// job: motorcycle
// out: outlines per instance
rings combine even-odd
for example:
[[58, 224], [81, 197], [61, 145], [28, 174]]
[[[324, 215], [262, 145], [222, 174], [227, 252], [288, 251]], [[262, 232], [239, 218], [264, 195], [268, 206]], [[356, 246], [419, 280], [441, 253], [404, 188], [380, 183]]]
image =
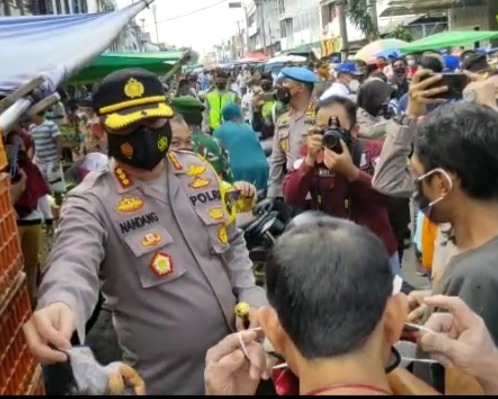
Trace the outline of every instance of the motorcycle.
[[[257, 285], [264, 286], [265, 280], [265, 271], [267, 256], [269, 251], [272, 247], [279, 236], [284, 232], [288, 220], [278, 206], [274, 204], [271, 207], [258, 211], [258, 206], [255, 207], [256, 213], [252, 219], [239, 224], [239, 228], [243, 230], [246, 243], [250, 258], [253, 263], [253, 273], [255, 277]], [[264, 193], [258, 195], [259, 203], [261, 203], [264, 197]]]

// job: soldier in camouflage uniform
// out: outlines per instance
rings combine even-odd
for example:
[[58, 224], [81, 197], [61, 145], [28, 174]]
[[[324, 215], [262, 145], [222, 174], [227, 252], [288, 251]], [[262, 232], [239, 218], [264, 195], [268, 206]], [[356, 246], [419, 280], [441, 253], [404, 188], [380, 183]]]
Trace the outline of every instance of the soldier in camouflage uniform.
[[[232, 184], [234, 180], [232, 172], [230, 168], [229, 156], [226, 150], [219, 141], [210, 136], [203, 133], [201, 128], [203, 113], [205, 106], [197, 99], [187, 96], [174, 98], [170, 101], [177, 114], [181, 114], [192, 131], [191, 142], [192, 151], [199, 154], [211, 164], [222, 180]], [[172, 146], [178, 145], [173, 137]]]

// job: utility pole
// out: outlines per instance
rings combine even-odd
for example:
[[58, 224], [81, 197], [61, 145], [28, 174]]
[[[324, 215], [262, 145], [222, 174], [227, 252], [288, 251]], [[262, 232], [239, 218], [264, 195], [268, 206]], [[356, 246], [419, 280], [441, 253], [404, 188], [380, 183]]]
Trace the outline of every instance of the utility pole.
[[17, 0], [17, 6], [20, 11], [20, 15], [23, 16], [25, 15], [24, 2], [21, 0]]
[[269, 22], [268, 25], [268, 30], [270, 46], [269, 55], [271, 57], [273, 57], [273, 46], [274, 42], [273, 38], [274, 38], [272, 34], [271, 24]]
[[10, 0], [3, 0], [3, 4], [5, 15], [6, 16], [11, 16]]
[[262, 31], [263, 50], [263, 54], [267, 55], [266, 54], [266, 31], [265, 27], [264, 8], [264, 1], [266, 0], [255, 0], [255, 4], [257, 8], [257, 13], [259, 14], [260, 24]]
[[238, 31], [238, 45], [237, 56], [240, 57], [244, 57], [244, 41], [240, 24], [240, 20], [237, 21]]
[[342, 39], [341, 61], [345, 61], [347, 59], [349, 51], [349, 46], [347, 28], [347, 20], [345, 12], [345, 4], [346, 0], [338, 0], [336, 3], [337, 11], [339, 19], [340, 34]]
[[[245, 25], [245, 39], [247, 47], [247, 52], [251, 52], [252, 50], [250, 45], [249, 26], [249, 20], [247, 8], [246, 4], [244, 4], [243, 7], [244, 11]], [[246, 48], [244, 45], [244, 53]]]
[[372, 40], [376, 40], [377, 39], [379, 34], [378, 23], [377, 4], [377, 0], [370, 0], [370, 6], [372, 15], [373, 31], [372, 36], [373, 34]]
[[157, 21], [157, 10], [155, 2], [152, 6], [151, 10], [153, 15], [155, 27], [156, 35], [156, 44], [160, 43], [159, 42], [158, 24]]

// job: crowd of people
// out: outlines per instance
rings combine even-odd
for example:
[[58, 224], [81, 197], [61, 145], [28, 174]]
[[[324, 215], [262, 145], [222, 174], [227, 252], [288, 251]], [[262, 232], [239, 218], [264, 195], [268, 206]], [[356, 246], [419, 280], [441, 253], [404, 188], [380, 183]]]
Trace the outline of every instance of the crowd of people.
[[[498, 250], [498, 207], [494, 181], [498, 175], [498, 73], [481, 53], [467, 50], [458, 58], [433, 52], [389, 60], [380, 57], [375, 65], [347, 61], [332, 69], [324, 63], [308, 67], [285, 67], [278, 76], [244, 68], [234, 74], [224, 70], [182, 77], [173, 96], [154, 74], [141, 69], [121, 70], [108, 75], [90, 97], [79, 99], [76, 108], [65, 111], [79, 133], [79, 156], [65, 175], [76, 188], [59, 191], [64, 153], [57, 112], [28, 116], [6, 136], [13, 207], [16, 211], [34, 314], [24, 329], [29, 348], [43, 364], [67, 362], [69, 352], [92, 334], [90, 321], [102, 308], [110, 312], [123, 358], [145, 381], [147, 394], [259, 395], [270, 384], [273, 393], [308, 395], [386, 395], [395, 393], [392, 376], [402, 366], [435, 393], [498, 394], [498, 314], [493, 306], [498, 280], [494, 257]], [[236, 213], [276, 208], [292, 221], [267, 255], [265, 288], [256, 285], [246, 244], [237, 223]], [[65, 194], [44, 278], [39, 285], [38, 253], [42, 224], [52, 226], [50, 194]], [[413, 245], [421, 265], [416, 272], [429, 278], [430, 289], [421, 291], [400, 282], [406, 265], [405, 253]], [[409, 329], [416, 329], [416, 349], [408, 355], [399, 345]], [[259, 139], [272, 137], [271, 155], [267, 157]], [[245, 302], [247, 315], [236, 314], [235, 306]], [[266, 198], [255, 205], [258, 192]], [[235, 191], [242, 202], [228, 195]]]

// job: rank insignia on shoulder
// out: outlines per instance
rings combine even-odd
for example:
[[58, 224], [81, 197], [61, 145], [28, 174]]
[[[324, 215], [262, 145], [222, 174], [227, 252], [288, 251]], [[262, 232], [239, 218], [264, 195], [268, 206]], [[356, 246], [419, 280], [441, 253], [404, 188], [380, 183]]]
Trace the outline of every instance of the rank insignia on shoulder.
[[149, 233], [145, 234], [140, 244], [144, 247], [151, 247], [156, 246], [162, 241], [162, 237], [160, 234], [154, 233]]
[[211, 208], [209, 211], [209, 215], [212, 219], [216, 220], [220, 220], [223, 219], [224, 215], [224, 213], [223, 209], [219, 207], [214, 207], [216, 208]]
[[144, 203], [144, 201], [138, 198], [134, 197], [123, 197], [118, 204], [116, 208], [118, 212], [123, 213], [131, 213], [139, 210], [143, 207]]
[[151, 262], [150, 267], [155, 274], [159, 277], [163, 277], [173, 273], [173, 262], [169, 254], [158, 252], [153, 258]]
[[199, 177], [195, 177], [194, 181], [188, 184], [189, 187], [195, 189], [199, 189], [203, 188], [207, 186], [211, 183], [211, 179], [204, 179]]
[[116, 166], [114, 170], [115, 175], [120, 185], [123, 189], [125, 189], [131, 186], [131, 180], [121, 167], [117, 166]]
[[186, 175], [190, 177], [196, 177], [200, 175], [206, 171], [206, 166], [204, 165], [192, 165], [194, 164], [190, 165], [189, 166], [186, 172]]
[[218, 231], [218, 238], [220, 243], [224, 245], [227, 245], [228, 243], [228, 235], [227, 230], [225, 226], [220, 226], [219, 230]]
[[173, 152], [168, 152], [168, 154], [167, 154], [169, 159], [176, 171], [181, 171], [183, 168], [181, 164], [176, 156]]

